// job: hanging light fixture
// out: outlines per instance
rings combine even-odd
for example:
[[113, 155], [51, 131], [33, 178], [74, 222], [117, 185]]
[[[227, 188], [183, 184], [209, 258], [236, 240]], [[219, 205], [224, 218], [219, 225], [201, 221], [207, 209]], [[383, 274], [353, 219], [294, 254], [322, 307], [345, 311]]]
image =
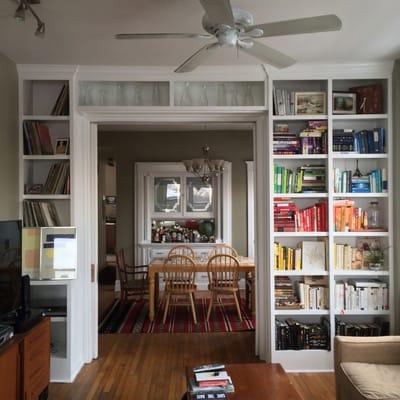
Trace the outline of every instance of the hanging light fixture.
[[223, 173], [225, 161], [218, 159], [211, 159], [209, 155], [210, 147], [206, 144], [202, 149], [203, 157], [190, 160], [182, 160], [187, 172], [191, 173], [201, 178], [204, 183], [209, 183], [213, 176], [218, 176]]
[[45, 24], [39, 17], [34, 10], [31, 5], [36, 4], [40, 4], [40, 0], [19, 0], [19, 4], [15, 12], [14, 17], [17, 22], [24, 22], [26, 15], [26, 9], [32, 14], [36, 21], [37, 25], [36, 32], [35, 30], [35, 35], [39, 37], [43, 37], [45, 33]]

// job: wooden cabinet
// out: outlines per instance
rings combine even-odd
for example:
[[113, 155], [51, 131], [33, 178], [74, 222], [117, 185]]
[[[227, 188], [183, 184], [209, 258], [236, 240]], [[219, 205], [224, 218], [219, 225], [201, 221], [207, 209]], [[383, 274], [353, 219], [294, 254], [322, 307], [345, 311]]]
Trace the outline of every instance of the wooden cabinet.
[[47, 389], [49, 384], [50, 374], [50, 320], [45, 318], [26, 333], [17, 335], [8, 343], [0, 348], [0, 399], [15, 400], [37, 400], [41, 394], [41, 399], [46, 398]]

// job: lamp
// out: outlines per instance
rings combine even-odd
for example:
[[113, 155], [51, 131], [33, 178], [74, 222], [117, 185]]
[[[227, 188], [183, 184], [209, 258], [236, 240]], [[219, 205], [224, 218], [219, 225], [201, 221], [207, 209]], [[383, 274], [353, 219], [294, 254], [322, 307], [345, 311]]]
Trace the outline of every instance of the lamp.
[[15, 10], [14, 18], [19, 22], [23, 22], [25, 21], [26, 13], [26, 9], [27, 11], [28, 9], [35, 19], [37, 24], [37, 29], [36, 27], [35, 35], [39, 37], [43, 37], [45, 33], [45, 24], [39, 17], [33, 9], [31, 5], [32, 4], [39, 4], [41, 0], [19, 0], [19, 4], [16, 11]]
[[201, 178], [204, 183], [209, 183], [213, 176], [217, 176], [223, 173], [225, 161], [218, 159], [210, 159], [209, 155], [210, 147], [206, 144], [202, 149], [203, 157], [189, 160], [182, 160], [187, 172], [191, 173]]

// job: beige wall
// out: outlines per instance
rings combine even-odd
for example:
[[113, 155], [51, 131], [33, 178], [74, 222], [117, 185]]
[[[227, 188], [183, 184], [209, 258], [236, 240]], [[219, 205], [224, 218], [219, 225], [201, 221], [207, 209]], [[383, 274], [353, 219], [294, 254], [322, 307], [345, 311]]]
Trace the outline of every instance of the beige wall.
[[12, 61], [0, 53], [0, 150], [0, 182], [1, 186], [0, 207], [0, 219], [18, 218], [18, 110], [17, 102], [18, 86], [18, 80], [16, 66]]
[[134, 228], [134, 162], [167, 162], [180, 161], [184, 159], [199, 157], [201, 153], [201, 147], [207, 144], [211, 147], [211, 157], [216, 158], [222, 158], [232, 162], [232, 190], [233, 202], [232, 206], [233, 220], [232, 245], [237, 248], [240, 254], [247, 254], [247, 215], [246, 180], [246, 166], [245, 161], [253, 159], [252, 131], [201, 131], [199, 132], [99, 132], [99, 158], [105, 159], [109, 157], [116, 159], [117, 173], [117, 248], [125, 248], [130, 259], [134, 240], [133, 236]]

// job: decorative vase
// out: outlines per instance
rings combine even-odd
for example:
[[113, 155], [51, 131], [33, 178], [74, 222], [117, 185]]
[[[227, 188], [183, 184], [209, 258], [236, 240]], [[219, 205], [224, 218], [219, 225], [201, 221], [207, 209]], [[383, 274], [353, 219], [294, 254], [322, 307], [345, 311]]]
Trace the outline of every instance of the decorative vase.
[[368, 265], [369, 269], [371, 270], [378, 271], [382, 269], [382, 263], [372, 262], [371, 261]]

